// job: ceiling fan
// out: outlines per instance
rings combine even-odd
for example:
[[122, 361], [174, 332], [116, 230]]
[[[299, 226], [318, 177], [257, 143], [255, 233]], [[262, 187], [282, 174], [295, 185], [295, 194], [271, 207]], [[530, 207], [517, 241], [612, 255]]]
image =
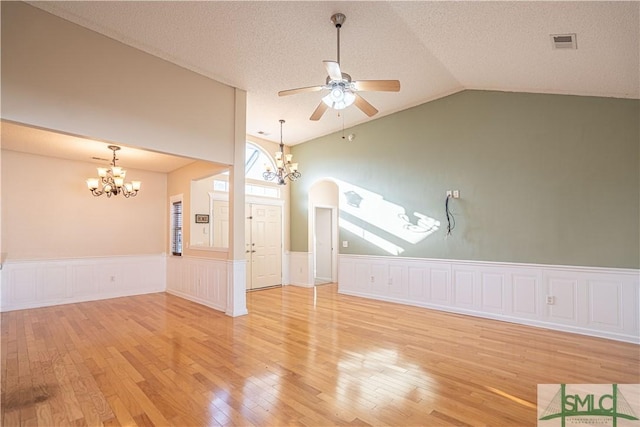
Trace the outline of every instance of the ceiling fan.
[[278, 96], [286, 96], [300, 93], [329, 90], [311, 116], [310, 120], [315, 121], [319, 120], [328, 108], [340, 110], [354, 104], [370, 118], [379, 111], [356, 92], [363, 91], [380, 91], [399, 92], [401, 83], [397, 80], [368, 80], [352, 81], [351, 76], [341, 71], [340, 66], [340, 30], [347, 16], [341, 13], [337, 13], [331, 16], [331, 21], [337, 29], [337, 61], [327, 60], [323, 61], [328, 74], [325, 85], [320, 85], [286, 90], [278, 92]]

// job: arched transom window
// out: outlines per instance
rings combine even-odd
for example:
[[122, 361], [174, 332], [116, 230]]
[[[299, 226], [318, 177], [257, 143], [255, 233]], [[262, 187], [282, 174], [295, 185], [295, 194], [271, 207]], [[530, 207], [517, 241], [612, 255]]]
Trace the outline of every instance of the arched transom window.
[[264, 181], [263, 172], [266, 170], [265, 165], [270, 165], [272, 170], [275, 170], [275, 165], [271, 157], [263, 150], [256, 145], [250, 142], [246, 142], [245, 178], [250, 179]]

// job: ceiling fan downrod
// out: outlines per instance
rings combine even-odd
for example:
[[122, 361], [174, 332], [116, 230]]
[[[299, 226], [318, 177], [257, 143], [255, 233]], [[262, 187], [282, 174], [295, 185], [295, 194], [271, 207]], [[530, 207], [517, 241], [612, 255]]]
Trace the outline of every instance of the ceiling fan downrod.
[[341, 13], [337, 13], [331, 16], [331, 21], [335, 26], [337, 30], [337, 63], [340, 64], [340, 29], [342, 25], [346, 19], [345, 15]]

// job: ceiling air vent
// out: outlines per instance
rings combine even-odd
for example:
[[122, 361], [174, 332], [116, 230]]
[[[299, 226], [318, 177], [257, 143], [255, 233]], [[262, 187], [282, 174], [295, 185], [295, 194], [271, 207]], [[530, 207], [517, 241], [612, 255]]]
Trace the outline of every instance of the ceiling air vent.
[[577, 49], [576, 34], [550, 34], [553, 49]]

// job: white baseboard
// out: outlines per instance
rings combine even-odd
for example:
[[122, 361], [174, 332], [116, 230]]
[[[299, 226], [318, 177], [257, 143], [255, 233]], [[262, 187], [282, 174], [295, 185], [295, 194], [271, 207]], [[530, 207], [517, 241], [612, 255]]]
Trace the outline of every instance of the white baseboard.
[[0, 304], [0, 312], [97, 300], [160, 292], [164, 292], [166, 280], [165, 254], [151, 255], [38, 260], [4, 261], [2, 268], [2, 286]]
[[[341, 255], [339, 263], [339, 292], [345, 294], [516, 323], [640, 344], [640, 283], [638, 270], [487, 262]], [[552, 304], [547, 304], [547, 296], [552, 297]]]
[[191, 294], [180, 291], [169, 289], [166, 290], [167, 293], [190, 301], [206, 306], [215, 310], [223, 312], [225, 311], [225, 307], [219, 306], [204, 298], [199, 297]]

